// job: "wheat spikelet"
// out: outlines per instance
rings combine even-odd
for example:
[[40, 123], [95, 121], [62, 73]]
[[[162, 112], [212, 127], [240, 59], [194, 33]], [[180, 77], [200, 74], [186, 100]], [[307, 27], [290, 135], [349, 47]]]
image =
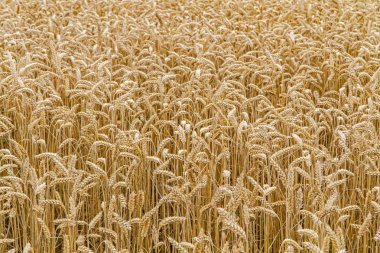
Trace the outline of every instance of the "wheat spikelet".
[[102, 218], [103, 214], [104, 213], [100, 212], [89, 222], [89, 230], [93, 229], [93, 227], [94, 229], [96, 225]]
[[323, 251], [316, 245], [312, 243], [308, 242], [302, 242], [302, 246], [306, 249], [314, 253], [322, 253]]
[[298, 229], [297, 232], [298, 233], [302, 235], [306, 235], [313, 239], [318, 239], [319, 235], [318, 237], [318, 233], [311, 229]]
[[111, 241], [107, 240], [104, 240], [104, 242], [108, 249], [113, 253], [117, 253], [118, 251]]
[[187, 248], [185, 248], [179, 243], [177, 241], [170, 237], [167, 238], [171, 245], [177, 250], [182, 253], [186, 253], [189, 251], [185, 249]]
[[44, 235], [46, 239], [50, 239], [51, 235], [50, 231], [46, 224], [42, 219], [38, 218], [37, 219], [37, 220], [41, 227]]
[[78, 251], [81, 252], [89, 253], [93, 253], [95, 251], [93, 251], [89, 248], [83, 245], [82, 245], [78, 247]]
[[364, 220], [364, 222], [360, 226], [358, 232], [358, 237], [360, 237], [364, 235], [364, 234], [368, 229], [372, 220], [372, 215], [373, 214], [369, 213], [368, 214]]
[[169, 224], [179, 222], [181, 223], [186, 221], [187, 218], [185, 217], [168, 217], [160, 221], [158, 229], [162, 229], [161, 228], [168, 225]]
[[255, 207], [250, 210], [253, 212], [263, 212], [265, 214], [275, 218], [278, 218], [278, 215], [272, 210], [264, 207], [258, 206], [259, 207]]
[[295, 241], [291, 239], [287, 238], [288, 239], [283, 240], [282, 245], [290, 245], [298, 250], [302, 250], [302, 247]]
[[124, 220], [123, 219], [121, 216], [116, 213], [113, 213], [114, 218], [113, 218], [117, 223], [118, 224], [124, 229], [127, 230], [131, 230], [131, 224], [128, 222]]

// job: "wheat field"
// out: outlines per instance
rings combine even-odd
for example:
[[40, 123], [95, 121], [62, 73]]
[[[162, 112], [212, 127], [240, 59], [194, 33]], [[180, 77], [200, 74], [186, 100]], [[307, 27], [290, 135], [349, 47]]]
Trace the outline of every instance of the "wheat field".
[[156, 0], [40, 0], [1, 0], [0, 9], [0, 252], [44, 253], [63, 252], [146, 253], [150, 252], [207, 253], [305, 252], [320, 253], [380, 253], [380, 1], [374, 0]]

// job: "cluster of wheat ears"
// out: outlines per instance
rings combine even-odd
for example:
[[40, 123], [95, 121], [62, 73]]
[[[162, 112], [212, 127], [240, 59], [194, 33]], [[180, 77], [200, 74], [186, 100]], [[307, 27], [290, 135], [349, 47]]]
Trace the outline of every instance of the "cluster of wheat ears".
[[205, 253], [306, 252], [321, 253], [380, 252], [380, 2], [376, 0], [235, 0], [102, 0], [2, 0], [0, 7], [0, 252], [46, 253], [101, 252], [139, 253], [154, 252]]

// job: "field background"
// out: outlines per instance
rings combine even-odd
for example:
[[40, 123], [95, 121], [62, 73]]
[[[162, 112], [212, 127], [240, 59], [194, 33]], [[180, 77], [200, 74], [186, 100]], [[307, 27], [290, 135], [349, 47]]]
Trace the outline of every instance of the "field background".
[[72, 1], [2, 0], [0, 7], [0, 252], [47, 253], [99, 252], [120, 253], [174, 252], [189, 253], [321, 252], [325, 253], [380, 252], [380, 2], [376, 0], [292, 0], [190, 1], [178, 0], [149, 1], [83, 0]]

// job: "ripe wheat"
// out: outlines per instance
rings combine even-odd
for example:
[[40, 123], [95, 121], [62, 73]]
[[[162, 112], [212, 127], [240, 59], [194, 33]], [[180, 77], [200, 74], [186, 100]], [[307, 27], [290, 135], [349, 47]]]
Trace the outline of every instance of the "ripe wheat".
[[233, 0], [72, 0], [2, 0], [0, 7], [0, 252], [68, 252], [118, 252], [122, 253], [169, 252], [207, 253], [212, 252], [336, 252], [380, 252], [380, 2], [376, 0]]

